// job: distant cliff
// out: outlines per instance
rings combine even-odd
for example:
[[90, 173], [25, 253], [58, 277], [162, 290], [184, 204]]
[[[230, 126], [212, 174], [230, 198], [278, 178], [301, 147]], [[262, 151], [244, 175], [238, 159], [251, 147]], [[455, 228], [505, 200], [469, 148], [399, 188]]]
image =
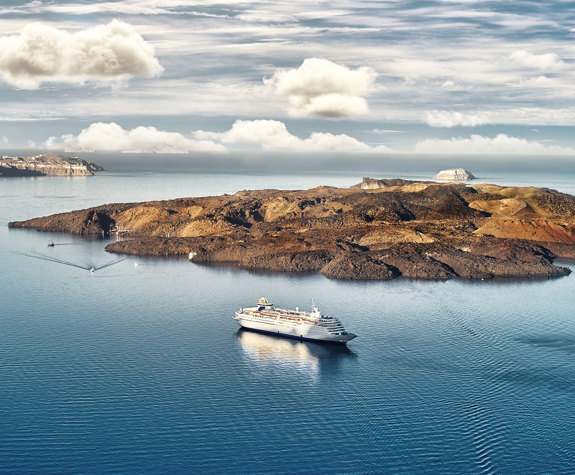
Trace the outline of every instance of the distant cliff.
[[527, 187], [520, 188], [485, 185], [442, 184], [399, 180], [366, 180], [367, 191], [359, 184], [349, 188], [320, 187], [299, 191], [272, 190], [244, 191], [229, 195], [137, 203], [113, 204], [19, 222], [9, 223], [11, 227], [85, 234], [122, 232], [126, 239], [108, 244], [107, 251], [127, 254], [163, 256], [192, 254], [194, 262], [234, 264], [245, 268], [292, 272], [319, 272], [328, 277], [342, 279], [391, 279], [399, 276], [426, 279], [556, 276], [569, 274], [569, 269], [552, 264], [555, 256], [575, 257], [575, 197], [547, 189]]
[[8, 157], [4, 156], [0, 158], [0, 176], [6, 176], [10, 177], [17, 176], [92, 176], [94, 172], [104, 170], [100, 166], [88, 161], [76, 158], [65, 157], [55, 154], [48, 153], [35, 156], [23, 157]]

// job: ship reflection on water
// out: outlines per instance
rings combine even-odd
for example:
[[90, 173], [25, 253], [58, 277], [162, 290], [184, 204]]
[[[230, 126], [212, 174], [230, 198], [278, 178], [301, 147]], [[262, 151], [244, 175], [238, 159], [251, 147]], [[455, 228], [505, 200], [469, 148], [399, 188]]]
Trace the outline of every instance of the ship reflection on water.
[[326, 343], [318, 343], [306, 341], [302, 341], [260, 333], [240, 328], [236, 333], [237, 339], [250, 363], [256, 364], [259, 369], [276, 368], [293, 369], [300, 373], [305, 373], [314, 378], [325, 370], [331, 373], [337, 370], [340, 363], [345, 359], [355, 358], [357, 355], [345, 345], [337, 345]]

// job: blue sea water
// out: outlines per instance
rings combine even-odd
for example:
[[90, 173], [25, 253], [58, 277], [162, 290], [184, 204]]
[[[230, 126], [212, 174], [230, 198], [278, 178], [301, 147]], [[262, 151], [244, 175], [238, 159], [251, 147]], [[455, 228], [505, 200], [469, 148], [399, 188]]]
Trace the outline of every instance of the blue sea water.
[[[6, 228], [9, 221], [108, 203], [227, 193], [250, 188], [307, 188], [321, 184], [349, 186], [362, 177], [345, 175], [269, 176], [223, 174], [105, 172], [94, 177], [0, 179], [0, 473], [295, 473], [341, 472], [352, 473], [410, 472], [415, 473], [573, 473], [575, 469], [575, 275], [553, 280], [483, 282], [445, 281], [340, 282], [317, 275], [258, 274], [232, 268], [202, 266], [179, 260], [132, 258], [96, 273], [25, 256], [39, 253], [85, 266], [98, 266], [115, 259], [104, 251], [105, 241]], [[236, 308], [251, 304], [262, 295], [285, 307], [306, 307], [313, 298], [323, 312], [340, 316], [348, 330], [360, 335], [347, 348], [287, 340], [239, 330], [232, 316]], [[568, 176], [505, 176], [494, 173], [487, 181], [521, 185], [543, 185], [574, 193], [574, 183]]]

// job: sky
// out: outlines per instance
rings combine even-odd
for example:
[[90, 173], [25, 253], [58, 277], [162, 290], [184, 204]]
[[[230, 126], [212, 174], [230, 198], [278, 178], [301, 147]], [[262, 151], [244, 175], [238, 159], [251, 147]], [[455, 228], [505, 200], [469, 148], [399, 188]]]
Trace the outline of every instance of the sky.
[[225, 154], [236, 151], [333, 152], [380, 154], [401, 153], [460, 155], [555, 155], [567, 157], [575, 155], [575, 1], [393, 0], [362, 0], [300, 1], [182, 0], [64, 1], [35, 0], [31, 2], [3, 1], [0, 5], [0, 149], [31, 148], [71, 152], [100, 151]]

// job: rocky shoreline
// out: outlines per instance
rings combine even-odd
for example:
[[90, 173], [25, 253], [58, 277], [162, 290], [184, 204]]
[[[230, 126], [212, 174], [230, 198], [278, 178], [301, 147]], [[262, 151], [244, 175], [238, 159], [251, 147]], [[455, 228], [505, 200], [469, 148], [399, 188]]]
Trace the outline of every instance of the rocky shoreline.
[[320, 272], [329, 278], [359, 280], [384, 280], [399, 277], [440, 280], [455, 278], [484, 279], [499, 277], [555, 277], [570, 274], [570, 269], [553, 264], [556, 257], [575, 258], [575, 197], [552, 190], [529, 187], [515, 188], [481, 184], [476, 185], [365, 179], [364, 183], [348, 188], [321, 187], [300, 191], [265, 190], [240, 192], [230, 195], [138, 203], [113, 204], [9, 224], [10, 227], [74, 233], [84, 235], [120, 232], [125, 238], [105, 247], [109, 252], [146, 256], [187, 256], [193, 252], [193, 262], [230, 264], [249, 269], [294, 272]]
[[103, 171], [102, 167], [94, 163], [77, 158], [64, 157], [56, 154], [48, 153], [35, 156], [23, 157], [10, 157], [4, 156], [0, 157], [0, 176], [8, 177], [37, 176], [91, 176], [98, 171]]

